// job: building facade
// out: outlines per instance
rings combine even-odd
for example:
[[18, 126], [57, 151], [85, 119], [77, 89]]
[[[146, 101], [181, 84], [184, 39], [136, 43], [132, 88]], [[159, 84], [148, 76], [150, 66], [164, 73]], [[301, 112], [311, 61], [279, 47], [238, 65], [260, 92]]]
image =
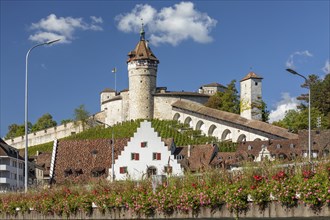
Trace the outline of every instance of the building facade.
[[6, 191], [16, 190], [24, 187], [24, 159], [19, 155], [19, 151], [16, 149], [10, 146], [4, 141], [0, 138], [0, 190], [1, 192]]

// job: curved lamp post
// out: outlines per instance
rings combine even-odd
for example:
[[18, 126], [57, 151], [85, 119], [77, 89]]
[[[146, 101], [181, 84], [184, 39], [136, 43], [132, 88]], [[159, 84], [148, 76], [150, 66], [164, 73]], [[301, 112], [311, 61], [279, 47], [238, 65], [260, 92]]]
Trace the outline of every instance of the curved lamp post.
[[45, 45], [49, 45], [56, 42], [60, 40], [61, 39], [57, 39], [55, 40], [49, 41], [42, 43], [38, 44], [34, 46], [29, 49], [26, 55], [26, 59], [25, 64], [26, 64], [25, 73], [25, 193], [27, 192], [28, 186], [28, 60], [30, 52], [35, 48], [41, 46]]
[[311, 160], [311, 91], [310, 84], [305, 76], [302, 75], [291, 69], [286, 69], [286, 71], [290, 72], [292, 74], [297, 75], [305, 79], [305, 81], [308, 86], [309, 92], [309, 102], [308, 107], [309, 105], [308, 112], [308, 155], [309, 163]]

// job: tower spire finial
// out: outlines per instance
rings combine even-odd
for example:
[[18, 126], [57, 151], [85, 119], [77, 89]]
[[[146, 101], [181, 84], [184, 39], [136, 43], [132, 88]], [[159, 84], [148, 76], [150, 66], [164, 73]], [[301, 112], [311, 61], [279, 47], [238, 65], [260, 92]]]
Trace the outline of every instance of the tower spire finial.
[[141, 18], [141, 25], [140, 36], [140, 40], [145, 40], [145, 34], [144, 27], [143, 18]]

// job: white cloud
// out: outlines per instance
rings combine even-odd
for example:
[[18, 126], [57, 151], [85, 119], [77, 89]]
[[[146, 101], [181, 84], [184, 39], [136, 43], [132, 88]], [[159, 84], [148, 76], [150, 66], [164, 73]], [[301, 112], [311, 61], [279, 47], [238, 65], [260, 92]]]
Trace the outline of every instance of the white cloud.
[[164, 7], [159, 11], [147, 4], [143, 5], [139, 4], [134, 7], [131, 12], [119, 15], [115, 18], [118, 22], [118, 29], [124, 32], [139, 32], [141, 25], [141, 18], [148, 29], [148, 33], [150, 33], [150, 43], [156, 45], [164, 43], [168, 43], [175, 46], [184, 40], [191, 39], [199, 43], [207, 43], [213, 41], [213, 38], [209, 35], [213, 27], [216, 26], [217, 21], [206, 14], [198, 11], [194, 8], [194, 4], [191, 2], [182, 2], [170, 7]]
[[330, 72], [330, 63], [329, 58], [325, 63], [325, 65], [322, 69], [325, 74], [329, 74]]
[[[295, 69], [294, 56], [295, 58], [298, 54], [298, 56], [309, 57], [313, 57], [313, 54], [312, 54], [307, 50], [303, 51], [297, 51], [291, 54], [286, 62], [286, 67], [288, 68]], [[300, 62], [301, 62], [301, 60], [297, 60]]]
[[299, 105], [299, 101], [294, 97], [291, 97], [289, 93], [282, 93], [282, 100], [277, 103], [276, 102], [276, 107], [275, 109], [270, 111], [269, 120], [270, 123], [283, 119], [287, 111], [292, 109], [296, 110], [297, 109], [297, 105]]
[[98, 23], [102, 24], [103, 23], [103, 19], [101, 17], [91, 16], [89, 17], [91, 18], [93, 23]]
[[29, 40], [37, 42], [43, 42], [56, 39], [61, 39], [60, 43], [70, 43], [74, 38], [74, 34], [76, 30], [88, 30], [99, 31], [103, 30], [101, 26], [97, 25], [103, 22], [102, 18], [98, 18], [94, 16], [90, 16], [92, 21], [91, 24], [84, 22], [82, 18], [62, 17], [58, 17], [54, 14], [50, 14], [47, 18], [42, 18], [38, 23], [32, 23], [31, 28], [35, 33], [29, 36]]

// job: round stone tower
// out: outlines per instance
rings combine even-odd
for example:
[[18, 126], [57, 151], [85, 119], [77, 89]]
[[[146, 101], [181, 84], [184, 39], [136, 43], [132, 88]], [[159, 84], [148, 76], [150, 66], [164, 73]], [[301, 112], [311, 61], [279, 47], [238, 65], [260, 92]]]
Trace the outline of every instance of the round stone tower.
[[140, 40], [133, 51], [129, 52], [127, 61], [128, 67], [129, 89], [129, 119], [152, 119], [154, 111], [154, 100], [153, 95], [156, 90], [156, 86], [157, 70], [159, 61], [148, 46], [148, 43], [145, 39], [145, 33], [142, 25], [140, 36]]

